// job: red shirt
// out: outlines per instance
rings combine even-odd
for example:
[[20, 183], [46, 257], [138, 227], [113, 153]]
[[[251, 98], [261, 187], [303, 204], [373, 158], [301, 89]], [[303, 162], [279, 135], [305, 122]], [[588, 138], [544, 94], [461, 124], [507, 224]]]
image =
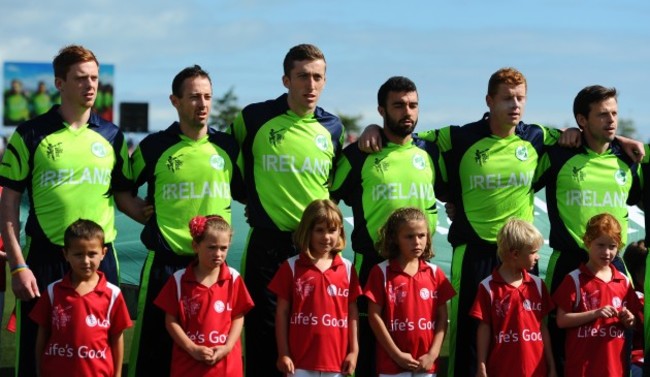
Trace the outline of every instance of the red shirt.
[[[566, 349], [565, 376], [594, 376], [598, 375], [615, 376], [623, 376], [623, 367], [626, 363], [623, 350], [625, 341], [624, 334], [624, 328], [617, 318], [600, 318], [581, 326], [566, 329], [566, 338], [565, 345]], [[579, 268], [568, 274], [553, 295], [554, 300], [558, 307], [568, 313], [584, 312], [610, 305], [618, 309], [626, 307], [638, 318], [642, 318], [642, 307], [628, 279], [611, 265], [612, 277], [611, 281], [605, 282], [597, 277], [582, 263]]]
[[524, 269], [522, 285], [515, 287], [504, 281], [496, 268], [492, 274], [480, 283], [477, 295], [469, 314], [474, 317], [490, 325], [492, 338], [490, 344], [487, 362], [487, 375], [504, 376], [524, 376], [547, 377], [547, 366], [544, 354], [544, 347], [541, 332], [543, 318], [553, 309], [554, 305], [544, 283], [539, 277], [531, 275]]
[[349, 349], [348, 311], [350, 302], [355, 302], [361, 291], [357, 276], [351, 262], [338, 255], [335, 256], [330, 267], [322, 273], [305, 254], [302, 253], [289, 259], [282, 264], [267, 288], [279, 297], [289, 302], [291, 306], [288, 333], [288, 338], [291, 358], [296, 368], [314, 371], [329, 372], [341, 372], [342, 365]]
[[[177, 271], [169, 279], [153, 303], [169, 314], [175, 316], [188, 337], [196, 344], [211, 347], [222, 345], [226, 343], [231, 326], [232, 319], [248, 312], [254, 305], [241, 277], [237, 271], [224, 263], [220, 269], [217, 282], [211, 286], [207, 287], [197, 282], [193, 269], [195, 262], [184, 269]], [[175, 343], [173, 347], [170, 376], [200, 376], [204, 377], [213, 376], [228, 376], [239, 377], [243, 376], [242, 355], [239, 339], [229, 354], [214, 365], [210, 366], [196, 360]]]
[[77, 293], [72, 285], [70, 271], [61, 280], [51, 283], [41, 295], [29, 316], [39, 325], [50, 329], [51, 334], [46, 343], [41, 363], [41, 376], [54, 376], [110, 376], [114, 376], [114, 365], [109, 337], [119, 334], [132, 325], [126, 305], [119, 288], [107, 281], [103, 273], [98, 271], [99, 281], [94, 290], [82, 296]]
[[[428, 352], [433, 344], [436, 317], [438, 306], [443, 305], [456, 294], [452, 286], [441, 269], [436, 265], [420, 260], [418, 272], [413, 276], [404, 273], [397, 260], [393, 259], [377, 264], [371, 271], [364, 292], [369, 299], [383, 308], [383, 320], [394, 342], [401, 351], [411, 353], [412, 357], [416, 359]], [[394, 374], [405, 372], [390, 357], [386, 351], [381, 345], [377, 343], [377, 373]], [[429, 373], [435, 373], [438, 367], [436, 362]]]

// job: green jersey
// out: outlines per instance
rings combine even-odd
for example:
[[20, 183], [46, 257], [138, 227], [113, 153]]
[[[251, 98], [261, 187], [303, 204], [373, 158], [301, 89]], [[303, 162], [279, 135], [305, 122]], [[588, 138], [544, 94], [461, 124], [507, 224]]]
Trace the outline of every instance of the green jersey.
[[243, 183], [237, 163], [239, 148], [230, 135], [210, 129], [205, 137], [198, 140], [193, 140], [183, 135], [177, 122], [167, 129], [148, 136], [138, 145], [132, 157], [132, 164], [137, 187], [147, 183], [147, 200], [154, 204], [155, 212], [143, 230], [142, 239], [148, 249], [156, 251], [167, 251], [182, 255], [192, 255], [191, 238], [187, 225], [193, 216], [219, 214], [230, 223], [231, 219], [231, 203], [233, 195], [238, 201], [243, 199]]
[[25, 121], [29, 120], [30, 116], [29, 107], [29, 100], [24, 94], [20, 93], [5, 93], [5, 121], [10, 125], [15, 125]]
[[561, 251], [586, 249], [582, 238], [586, 230], [586, 224], [591, 217], [601, 213], [608, 212], [618, 219], [622, 228], [621, 234], [623, 245], [627, 240], [628, 214], [628, 205], [634, 205], [639, 199], [640, 194], [639, 165], [633, 163], [615, 139], [606, 152], [599, 154], [586, 147], [576, 148], [564, 148], [557, 146], [551, 148], [541, 158], [537, 171], [536, 190], [546, 185], [546, 194], [548, 211], [551, 227], [549, 243], [552, 248]]
[[343, 156], [338, 162], [331, 194], [334, 199], [342, 200], [352, 208], [355, 224], [351, 237], [353, 250], [361, 254], [373, 249], [378, 239], [380, 229], [394, 210], [404, 207], [415, 207], [421, 209], [426, 216], [433, 235], [437, 224], [437, 210], [434, 186], [437, 181], [436, 176], [439, 156], [437, 148], [433, 143], [420, 140], [416, 140], [404, 145], [385, 143], [381, 151], [370, 155], [360, 151], [356, 142], [343, 149]]
[[557, 143], [560, 132], [534, 124], [519, 123], [515, 128], [514, 134], [503, 138], [492, 134], [489, 125], [489, 114], [485, 114], [480, 121], [461, 126], [449, 126], [436, 131], [420, 134], [422, 138], [436, 142], [443, 156], [444, 168], [448, 175], [448, 180], [450, 201], [456, 206], [456, 215], [451, 225], [448, 238], [453, 246], [476, 242], [495, 243], [497, 233], [509, 218], [515, 217], [532, 222], [534, 201], [533, 180], [538, 161], [547, 146]]
[[330, 176], [333, 170], [333, 163], [340, 154], [344, 133], [343, 125], [337, 117], [317, 107], [313, 113], [302, 117], [289, 110], [286, 93], [276, 99], [250, 105], [244, 108], [232, 124], [230, 130], [241, 147], [243, 158], [243, 173], [246, 188], [248, 219], [251, 226], [283, 231], [292, 231], [297, 227], [305, 207], [315, 199], [325, 199], [329, 197], [328, 188]]
[[50, 109], [52, 105], [52, 101], [50, 95], [47, 93], [36, 93], [32, 98], [33, 113], [37, 116], [46, 113]]
[[92, 113], [88, 124], [78, 129], [74, 129], [64, 122], [55, 106], [47, 113], [20, 125], [11, 137], [0, 168], [0, 185], [18, 192], [28, 191], [30, 208], [25, 232], [30, 236], [41, 239], [45, 237], [51, 243], [62, 246], [64, 231], [72, 223], [80, 218], [89, 219], [96, 222], [104, 229], [106, 242], [111, 242], [115, 239], [113, 191], [127, 191], [132, 189], [131, 173], [128, 162], [128, 153], [123, 134], [115, 125]]

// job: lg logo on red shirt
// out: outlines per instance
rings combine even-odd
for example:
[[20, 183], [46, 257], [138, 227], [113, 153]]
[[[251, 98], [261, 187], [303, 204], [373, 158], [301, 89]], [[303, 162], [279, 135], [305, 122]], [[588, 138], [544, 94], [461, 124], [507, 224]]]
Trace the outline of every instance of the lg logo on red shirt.
[[432, 290], [425, 288], [421, 288], [419, 294], [421, 298], [421, 299], [425, 300], [432, 299], [437, 299], [437, 291]]
[[224, 311], [225, 310], [230, 311], [233, 309], [230, 307], [230, 303], [224, 303], [224, 302], [220, 300], [216, 300], [218, 301], [215, 301], [213, 306], [214, 310], [218, 313], [223, 313]]
[[540, 302], [534, 303], [529, 300], [530, 299], [525, 299], [523, 303], [523, 308], [527, 311], [540, 311], [542, 310], [542, 306]]
[[340, 288], [333, 284], [332, 284], [327, 287], [327, 291], [330, 296], [335, 297], [348, 297], [349, 293], [349, 289]]
[[97, 326], [103, 328], [109, 328], [110, 326], [110, 320], [107, 319], [101, 320], [96, 317], [92, 314], [91, 314], [86, 317], [85, 321], [88, 327], [95, 327]]

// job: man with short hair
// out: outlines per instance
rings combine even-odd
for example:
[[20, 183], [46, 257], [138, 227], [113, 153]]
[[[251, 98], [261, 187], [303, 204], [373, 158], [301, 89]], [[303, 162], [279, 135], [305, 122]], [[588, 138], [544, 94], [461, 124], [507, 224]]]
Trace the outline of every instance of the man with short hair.
[[[479, 121], [460, 126], [448, 126], [437, 130], [421, 133], [416, 136], [436, 143], [443, 158], [442, 168], [446, 173], [445, 182], [448, 186], [448, 200], [456, 211], [447, 237], [453, 248], [451, 279], [453, 287], [459, 293], [451, 299], [449, 338], [450, 342], [449, 375], [462, 376], [474, 376], [477, 368], [476, 339], [477, 321], [468, 315], [477, 292], [479, 283], [498, 265], [496, 250], [496, 235], [507, 219], [514, 217], [533, 222], [533, 197], [532, 184], [537, 161], [547, 145], [554, 144], [560, 135], [559, 131], [534, 124], [525, 124], [522, 120], [526, 102], [527, 84], [524, 75], [514, 68], [502, 68], [493, 74], [489, 80], [486, 101], [489, 110]], [[362, 135], [360, 146], [372, 145], [377, 138], [367, 138]]]
[[179, 120], [173, 123], [166, 129], [145, 137], [135, 150], [131, 159], [136, 186], [147, 184], [147, 198], [156, 210], [143, 229], [141, 239], [149, 251], [142, 270], [138, 303], [138, 315], [133, 338], [128, 372], [130, 376], [155, 375], [168, 375], [169, 371], [173, 344], [165, 326], [165, 313], [153, 303], [171, 275], [176, 271], [186, 267], [195, 259], [188, 223], [197, 215], [221, 215], [226, 221], [231, 222], [231, 199], [243, 200], [243, 182], [237, 163], [239, 156], [239, 147], [231, 136], [208, 127], [213, 91], [211, 80], [207, 72], [197, 65], [182, 69], [175, 77], [172, 84], [171, 104], [176, 108]]
[[[537, 168], [535, 190], [546, 188], [547, 207], [550, 223], [550, 245], [553, 250], [546, 273], [546, 284], [553, 294], [566, 275], [588, 261], [588, 254], [583, 238], [588, 220], [594, 216], [606, 212], [616, 217], [621, 226], [622, 245], [627, 243], [628, 205], [635, 205], [640, 198], [639, 166], [624, 151], [616, 135], [618, 120], [617, 90], [594, 84], [584, 88], [575, 96], [573, 108], [575, 120], [582, 131], [582, 146], [578, 148], [551, 147], [541, 158]], [[564, 375], [564, 365], [565, 331], [557, 326], [554, 313], [549, 316], [549, 327], [558, 376]], [[625, 265], [618, 255], [612, 264], [623, 273], [628, 274]]]
[[[372, 155], [362, 152], [356, 142], [343, 149], [343, 157], [339, 160], [331, 192], [332, 198], [343, 201], [352, 208], [354, 217], [354, 229], [351, 235], [355, 266], [359, 274], [360, 284], [365, 286], [371, 268], [383, 260], [374, 246], [379, 237], [379, 230], [394, 210], [404, 207], [417, 207], [425, 213], [431, 234], [435, 234], [437, 222], [436, 192], [433, 185], [440, 182], [438, 165], [439, 153], [434, 143], [413, 139], [411, 135], [418, 122], [419, 100], [416, 85], [406, 77], [396, 76], [388, 79], [378, 90], [378, 111], [384, 120], [381, 134], [383, 146], [381, 151]], [[360, 350], [356, 373], [360, 376], [374, 376], [376, 364], [374, 335], [368, 323], [367, 299], [361, 296], [358, 300], [360, 314], [359, 325], [359, 336]]]
[[[93, 52], [81, 46], [73, 45], [62, 48], [53, 61], [56, 87], [61, 94], [61, 105], [56, 105], [46, 113], [18, 126], [11, 138], [0, 167], [0, 186], [5, 187], [0, 202], [1, 230], [12, 276], [12, 288], [18, 301], [16, 305], [18, 349], [16, 372], [18, 376], [35, 376], [34, 355], [37, 325], [27, 316], [41, 292], [49, 284], [61, 278], [69, 268], [62, 254], [64, 230], [79, 218], [89, 219], [99, 224], [105, 230], [105, 240], [108, 251], [100, 266], [110, 283], [119, 284], [117, 257], [113, 245], [116, 236], [114, 205], [138, 222], [144, 222], [144, 202], [133, 197], [130, 192], [133, 186], [124, 136], [118, 127], [91, 112], [97, 93], [99, 65]], [[26, 244], [23, 250], [19, 242], [21, 198], [26, 189], [29, 198], [30, 208], [25, 228]]]
[[241, 147], [246, 191], [248, 220], [251, 227], [243, 260], [242, 272], [255, 306], [246, 316], [245, 335], [245, 363], [247, 376], [281, 376], [275, 365], [278, 357], [274, 331], [276, 303], [275, 295], [266, 288], [283, 261], [297, 253], [293, 244], [291, 234], [296, 229], [305, 207], [315, 199], [329, 198], [328, 185], [333, 166], [340, 153], [343, 144], [344, 130], [339, 118], [317, 106], [318, 101], [326, 82], [326, 64], [324, 55], [318, 47], [310, 44], [301, 44], [291, 48], [284, 58], [284, 74], [281, 80], [288, 92], [275, 99], [248, 105], [238, 115], [229, 129]]

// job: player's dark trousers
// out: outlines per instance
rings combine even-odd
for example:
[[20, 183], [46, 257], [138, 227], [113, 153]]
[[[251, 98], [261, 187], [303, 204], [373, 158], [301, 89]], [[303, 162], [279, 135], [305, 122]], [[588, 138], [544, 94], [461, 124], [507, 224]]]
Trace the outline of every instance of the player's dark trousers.
[[[360, 296], [357, 300], [359, 313], [358, 332], [359, 352], [355, 376], [376, 376], [376, 346], [375, 336], [370, 326], [368, 318], [368, 299], [364, 296]], [[360, 252], [355, 251], [354, 258], [355, 267], [357, 270], [361, 287], [365, 288], [371, 269], [383, 260], [374, 249], [367, 249]]]
[[149, 251], [141, 273], [137, 321], [133, 336], [128, 372], [129, 376], [168, 376], [170, 371], [173, 341], [165, 327], [165, 312], [153, 303], [167, 281], [175, 272], [188, 266], [195, 257], [175, 255], [170, 252], [159, 252]]
[[[38, 240], [27, 237], [27, 246], [23, 249], [27, 254], [26, 263], [36, 278], [40, 292], [44, 291], [49, 284], [62, 278], [69, 269], [69, 265], [63, 257], [62, 247], [45, 240]], [[38, 299], [28, 301], [16, 301], [16, 308], [16, 333], [17, 341], [16, 376], [23, 377], [35, 377], [36, 373], [34, 360], [35, 344], [39, 326], [29, 318], [29, 314], [36, 303]], [[119, 287], [118, 268], [112, 243], [106, 245], [108, 250], [106, 255], [99, 267], [109, 281]]]
[[242, 268], [245, 284], [255, 304], [254, 308], [245, 317], [244, 337], [245, 357], [245, 372], [247, 377], [265, 376], [263, 377], [282, 376], [276, 367], [277, 356], [277, 347], [275, 333], [275, 322], [276, 296], [267, 289], [269, 283], [282, 263], [288, 258], [297, 254], [292, 241], [292, 233], [258, 228], [251, 228], [243, 261]]
[[484, 278], [488, 277], [498, 265], [498, 260], [496, 254], [496, 245], [487, 243], [461, 245], [454, 248], [452, 260], [452, 284], [458, 295], [451, 299], [450, 326], [447, 336], [450, 341], [449, 376], [475, 376], [477, 359], [476, 340], [478, 321], [468, 315], [477, 293], [479, 284]]

